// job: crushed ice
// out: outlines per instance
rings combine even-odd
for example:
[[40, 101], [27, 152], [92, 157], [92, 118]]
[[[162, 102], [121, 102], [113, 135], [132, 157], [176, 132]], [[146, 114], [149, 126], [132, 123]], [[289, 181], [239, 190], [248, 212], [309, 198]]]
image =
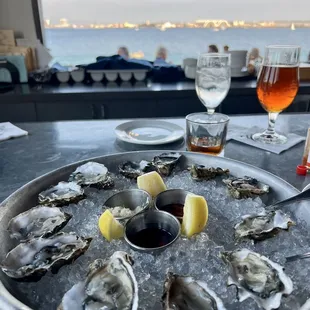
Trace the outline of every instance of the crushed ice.
[[[65, 292], [70, 289], [73, 285], [85, 277], [88, 265], [97, 258], [107, 258], [118, 250], [126, 251], [132, 255], [135, 262], [133, 267], [139, 286], [139, 309], [157, 310], [161, 309], [160, 299], [162, 294], [165, 276], [168, 270], [182, 275], [190, 275], [197, 279], [205, 281], [222, 299], [227, 309], [234, 310], [258, 310], [256, 303], [250, 299], [240, 303], [236, 299], [236, 289], [232, 287], [227, 288], [226, 284], [228, 275], [226, 267], [219, 257], [219, 253], [225, 249], [229, 250], [238, 247], [245, 247], [258, 252], [283, 265], [286, 257], [296, 253], [302, 253], [309, 250], [310, 239], [308, 231], [303, 223], [297, 221], [297, 225], [291, 228], [289, 232], [282, 231], [274, 238], [254, 244], [250, 239], [236, 246], [233, 237], [233, 226], [240, 221], [243, 215], [259, 213], [265, 210], [261, 198], [237, 200], [230, 197], [225, 186], [219, 177], [216, 181], [194, 182], [187, 171], [177, 171], [165, 180], [168, 188], [182, 188], [204, 196], [207, 200], [209, 208], [209, 221], [205, 231], [191, 239], [181, 238], [163, 253], [155, 256], [148, 254], [144, 254], [131, 250], [124, 240], [115, 240], [108, 244], [99, 233], [97, 227], [98, 220], [103, 211], [103, 205], [105, 200], [121, 189], [136, 188], [136, 182], [117, 175], [114, 188], [110, 190], [99, 190], [92, 188], [85, 189], [87, 199], [63, 208], [67, 212], [74, 215], [63, 231], [74, 231], [83, 236], [90, 236], [94, 237], [89, 250], [72, 264], [62, 267], [57, 274], [47, 273], [38, 283], [16, 283], [16, 289], [30, 301], [30, 305], [35, 309], [46, 310], [55, 310], [59, 304]], [[286, 272], [292, 279], [294, 283], [294, 291], [292, 295], [284, 299], [279, 310], [297, 310], [310, 296], [310, 260], [305, 260], [285, 265]]]

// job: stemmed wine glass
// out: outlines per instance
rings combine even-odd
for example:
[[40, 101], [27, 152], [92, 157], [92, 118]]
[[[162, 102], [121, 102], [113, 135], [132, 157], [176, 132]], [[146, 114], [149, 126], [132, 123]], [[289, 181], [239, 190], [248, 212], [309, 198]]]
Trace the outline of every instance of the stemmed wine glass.
[[252, 136], [252, 139], [261, 142], [271, 144], [285, 144], [288, 138], [275, 132], [275, 123], [279, 114], [292, 103], [297, 93], [299, 86], [299, 70], [300, 46], [271, 45], [266, 47], [265, 52], [265, 56], [263, 61], [263, 65], [259, 74], [257, 86], [257, 92], [258, 98], [262, 106], [269, 114], [269, 122], [268, 129], [261, 133], [257, 133]]
[[221, 103], [224, 99], [229, 91], [231, 79], [230, 54], [210, 53], [200, 54], [197, 65], [195, 85], [196, 85], [196, 92], [200, 100], [207, 109], [208, 114], [213, 114], [215, 110]]

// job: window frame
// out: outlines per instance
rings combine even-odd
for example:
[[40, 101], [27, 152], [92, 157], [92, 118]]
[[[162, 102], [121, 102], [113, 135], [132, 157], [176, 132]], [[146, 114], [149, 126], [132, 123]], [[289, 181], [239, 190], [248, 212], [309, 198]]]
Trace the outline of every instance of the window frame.
[[43, 15], [42, 4], [41, 0], [31, 0], [32, 9], [35, 28], [37, 38], [44, 46], [45, 40], [44, 28], [43, 23]]

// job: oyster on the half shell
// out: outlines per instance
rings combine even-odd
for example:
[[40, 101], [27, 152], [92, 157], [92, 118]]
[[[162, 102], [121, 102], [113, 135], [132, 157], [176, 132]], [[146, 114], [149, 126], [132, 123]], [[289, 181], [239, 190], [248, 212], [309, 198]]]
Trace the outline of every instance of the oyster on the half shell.
[[242, 178], [233, 177], [226, 179], [222, 180], [227, 186], [230, 193], [234, 198], [238, 199], [254, 197], [260, 195], [262, 195], [269, 192], [269, 186], [258, 181], [257, 179], [246, 176]]
[[244, 216], [242, 222], [235, 225], [235, 237], [237, 240], [246, 237], [256, 240], [263, 240], [272, 237], [278, 233], [281, 229], [288, 230], [290, 226], [294, 225], [294, 223], [286, 214], [279, 210], [257, 215], [248, 215]]
[[228, 281], [228, 285], [235, 285], [238, 289], [238, 299], [241, 302], [250, 297], [256, 301], [258, 305], [262, 307], [266, 310], [277, 309], [281, 303], [282, 296], [291, 294], [293, 287], [292, 280], [283, 272], [283, 267], [278, 264], [273, 262], [266, 257], [246, 249], [245, 249], [222, 253], [222, 260], [228, 265], [230, 274]]
[[202, 165], [195, 164], [190, 167], [190, 174], [193, 180], [197, 181], [208, 180], [214, 179], [215, 177], [229, 174], [229, 170], [227, 169], [223, 169], [219, 167], [216, 168], [212, 167], [206, 167], [203, 165]]
[[151, 164], [153, 163], [143, 160], [140, 162], [133, 162], [129, 161], [124, 163], [124, 164], [119, 165], [119, 170], [120, 174], [121, 174], [128, 178], [135, 179], [145, 173], [150, 172], [156, 170], [156, 168]]
[[168, 272], [164, 285], [164, 293], [162, 298], [163, 308], [165, 310], [226, 310], [221, 300], [215, 293], [215, 292], [208, 287], [207, 284], [202, 281], [197, 281], [191, 277], [181, 276]]
[[73, 182], [59, 182], [56, 186], [52, 186], [46, 190], [40, 193], [38, 198], [40, 204], [52, 206], [58, 206], [58, 207], [66, 205], [70, 203], [75, 203], [79, 201], [84, 198], [84, 190], [77, 184]]
[[138, 285], [132, 269], [133, 260], [127, 253], [118, 251], [113, 254], [107, 261], [100, 259], [95, 260], [89, 267], [89, 272], [85, 280], [74, 285], [64, 296], [58, 310], [78, 310], [82, 309], [93, 310], [113, 309], [130, 310], [138, 310]]
[[163, 153], [158, 156], [155, 156], [152, 161], [152, 163], [156, 168], [157, 172], [163, 176], [169, 176], [177, 164], [182, 155], [179, 153], [175, 152], [172, 152], [168, 153]]
[[8, 230], [10, 233], [10, 237], [16, 239], [20, 241], [25, 241], [35, 237], [48, 237], [52, 235], [62, 229], [68, 222], [71, 218], [71, 215], [60, 210], [59, 208], [46, 206], [38, 206], [33, 208], [18, 215], [10, 220], [8, 226]]
[[129, 161], [122, 164], [118, 166], [120, 174], [124, 175], [125, 177], [135, 179], [140, 176], [144, 174], [152, 171], [156, 171], [163, 176], [169, 176], [177, 164], [182, 155], [176, 152], [172, 152], [168, 153], [163, 153], [159, 155], [154, 157], [151, 162], [144, 160], [140, 162], [133, 162]]
[[69, 180], [70, 182], [74, 182], [82, 186], [89, 186], [96, 187], [100, 189], [108, 189], [114, 187], [114, 182], [109, 173], [107, 168], [102, 164], [95, 162], [88, 162], [80, 166], [70, 175]]
[[34, 238], [24, 243], [21, 243], [9, 252], [1, 265], [2, 271], [11, 278], [20, 279], [28, 278], [27, 280], [37, 279], [41, 277], [49, 270], [56, 272], [61, 266], [70, 262], [85, 252], [88, 248], [92, 239], [80, 237], [73, 233], [58, 233], [48, 238]]

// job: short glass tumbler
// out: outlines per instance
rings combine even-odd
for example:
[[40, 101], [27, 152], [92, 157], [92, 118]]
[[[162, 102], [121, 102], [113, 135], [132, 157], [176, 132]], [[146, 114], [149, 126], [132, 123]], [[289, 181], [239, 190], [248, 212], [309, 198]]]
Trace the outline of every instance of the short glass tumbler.
[[214, 155], [219, 155], [223, 150], [226, 143], [227, 130], [228, 130], [229, 117], [226, 115], [218, 113], [211, 114], [205, 113], [194, 113], [186, 116], [186, 133], [187, 151], [198, 152]]

